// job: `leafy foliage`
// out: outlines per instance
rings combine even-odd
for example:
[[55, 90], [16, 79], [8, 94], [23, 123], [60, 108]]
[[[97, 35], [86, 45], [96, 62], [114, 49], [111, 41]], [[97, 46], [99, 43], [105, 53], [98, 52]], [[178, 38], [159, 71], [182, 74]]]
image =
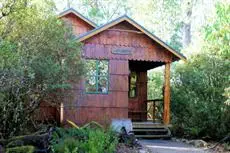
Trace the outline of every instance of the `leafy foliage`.
[[217, 16], [214, 21], [214, 23], [212, 23], [205, 28], [205, 39], [206, 37], [205, 49], [206, 49], [211, 53], [218, 56], [223, 58], [224, 59], [229, 59], [230, 55], [229, 43], [230, 41], [230, 29], [229, 25], [230, 19], [230, 13], [229, 15], [230, 9], [230, 4], [226, 2], [226, 5], [224, 2], [223, 4], [219, 3], [216, 7], [216, 16]]
[[228, 36], [230, 31], [229, 26], [227, 28], [226, 24], [229, 20], [229, 13], [226, 12], [230, 9], [230, 5], [219, 4], [217, 7], [217, 17], [214, 23], [206, 28], [205, 33], [204, 43], [201, 49], [200, 53], [196, 54], [189, 58], [187, 62], [182, 65], [177, 65], [175, 73], [173, 77], [172, 100], [172, 108], [173, 114], [172, 118], [175, 125], [175, 133], [190, 136], [198, 137], [206, 136], [214, 138], [221, 138], [229, 132], [230, 126], [230, 107], [225, 104], [226, 98], [223, 94], [225, 89], [229, 87], [229, 75], [230, 77], [229, 68], [230, 62], [228, 58], [229, 56], [229, 49], [228, 44], [229, 40]]
[[157, 71], [152, 71], [148, 72], [148, 99], [159, 99], [163, 98], [162, 95], [163, 95], [162, 90], [163, 92], [163, 78], [164, 76], [163, 71], [159, 70]]
[[104, 131], [103, 129], [79, 128], [81, 129], [72, 128], [66, 129], [58, 128], [53, 134], [51, 141], [51, 147], [53, 152], [58, 153], [69, 153], [69, 152], [73, 153], [78, 152], [90, 152], [97, 153], [106, 152], [110, 153], [114, 152], [118, 141], [117, 137], [113, 131], [109, 130]]
[[228, 82], [229, 71], [227, 70], [229, 69], [224, 61], [215, 57], [210, 57], [204, 54], [199, 54], [199, 56], [195, 56], [188, 61], [189, 62], [183, 65], [184, 66], [177, 67], [175, 75], [173, 79], [172, 102], [172, 108], [174, 116], [171, 116], [175, 124], [184, 130], [185, 134], [188, 134], [194, 136], [210, 136], [215, 137], [220, 136], [228, 132], [230, 115], [229, 114], [230, 108], [224, 104], [225, 98], [222, 94]]
[[[72, 87], [70, 82], [76, 82], [83, 73], [84, 66], [80, 56], [81, 45], [76, 43], [75, 39], [70, 30], [64, 26], [64, 24], [56, 18], [56, 17], [51, 8], [43, 12], [40, 11], [43, 7], [33, 3], [33, 1], [30, 1], [29, 5], [23, 5], [24, 7], [9, 14], [0, 20], [0, 32], [5, 35], [0, 36], [0, 83], [1, 89], [0, 100], [0, 111], [2, 115], [0, 117], [0, 136], [5, 137], [16, 135], [25, 130], [30, 120], [31, 115], [39, 106], [41, 101], [48, 101], [54, 104], [58, 104], [64, 95], [60, 90]], [[52, 5], [45, 3], [48, 7], [52, 8]]]

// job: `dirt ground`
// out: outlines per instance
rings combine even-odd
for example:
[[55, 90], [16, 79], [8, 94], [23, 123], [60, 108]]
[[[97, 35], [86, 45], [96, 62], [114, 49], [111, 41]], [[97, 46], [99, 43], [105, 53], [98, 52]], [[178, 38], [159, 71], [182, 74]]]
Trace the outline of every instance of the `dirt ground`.
[[[152, 153], [230, 153], [229, 151], [224, 151], [224, 149], [223, 145], [219, 145], [213, 149], [201, 148], [195, 148], [194, 146], [186, 144], [186, 143], [181, 142], [177, 142], [169, 140], [148, 140], [142, 139], [144, 140], [140, 140], [140, 143], [145, 147], [150, 149]], [[210, 144], [210, 146], [214, 146], [214, 144]]]
[[131, 147], [121, 143], [118, 145], [116, 153], [230, 153], [230, 151], [226, 151], [224, 150], [224, 146], [221, 144], [216, 147], [212, 149], [208, 149], [215, 145], [215, 143], [209, 143], [208, 148], [197, 148], [191, 145], [181, 142], [177, 142], [169, 140], [159, 140], [141, 139], [143, 140], [139, 140], [139, 143], [143, 146], [141, 147]]

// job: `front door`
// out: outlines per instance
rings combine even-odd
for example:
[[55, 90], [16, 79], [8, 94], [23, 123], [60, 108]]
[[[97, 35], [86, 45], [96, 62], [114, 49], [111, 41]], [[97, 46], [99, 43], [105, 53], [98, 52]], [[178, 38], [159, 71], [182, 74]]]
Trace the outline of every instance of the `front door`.
[[133, 120], [131, 121], [146, 121], [147, 119], [147, 107], [146, 103], [147, 97], [147, 71], [142, 72], [133, 70], [131, 70], [129, 76], [129, 90], [128, 94], [129, 98], [129, 118]]

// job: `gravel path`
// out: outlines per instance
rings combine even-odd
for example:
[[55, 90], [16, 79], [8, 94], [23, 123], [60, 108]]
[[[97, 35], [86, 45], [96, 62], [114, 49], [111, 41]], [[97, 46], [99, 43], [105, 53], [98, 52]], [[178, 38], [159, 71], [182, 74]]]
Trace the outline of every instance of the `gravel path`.
[[153, 152], [151, 153], [208, 153], [208, 152], [203, 150], [203, 149], [193, 147], [193, 146], [180, 142], [176, 142], [169, 140], [147, 140], [143, 139], [138, 141], [147, 148]]

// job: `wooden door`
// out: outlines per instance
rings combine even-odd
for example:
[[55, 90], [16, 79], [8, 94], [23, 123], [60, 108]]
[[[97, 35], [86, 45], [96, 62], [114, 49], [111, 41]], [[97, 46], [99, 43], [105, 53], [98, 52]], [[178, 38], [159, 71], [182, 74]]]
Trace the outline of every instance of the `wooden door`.
[[146, 121], [147, 119], [147, 107], [146, 103], [147, 97], [147, 71], [143, 72], [133, 71], [131, 71], [129, 77], [129, 118], [133, 120], [131, 121]]

